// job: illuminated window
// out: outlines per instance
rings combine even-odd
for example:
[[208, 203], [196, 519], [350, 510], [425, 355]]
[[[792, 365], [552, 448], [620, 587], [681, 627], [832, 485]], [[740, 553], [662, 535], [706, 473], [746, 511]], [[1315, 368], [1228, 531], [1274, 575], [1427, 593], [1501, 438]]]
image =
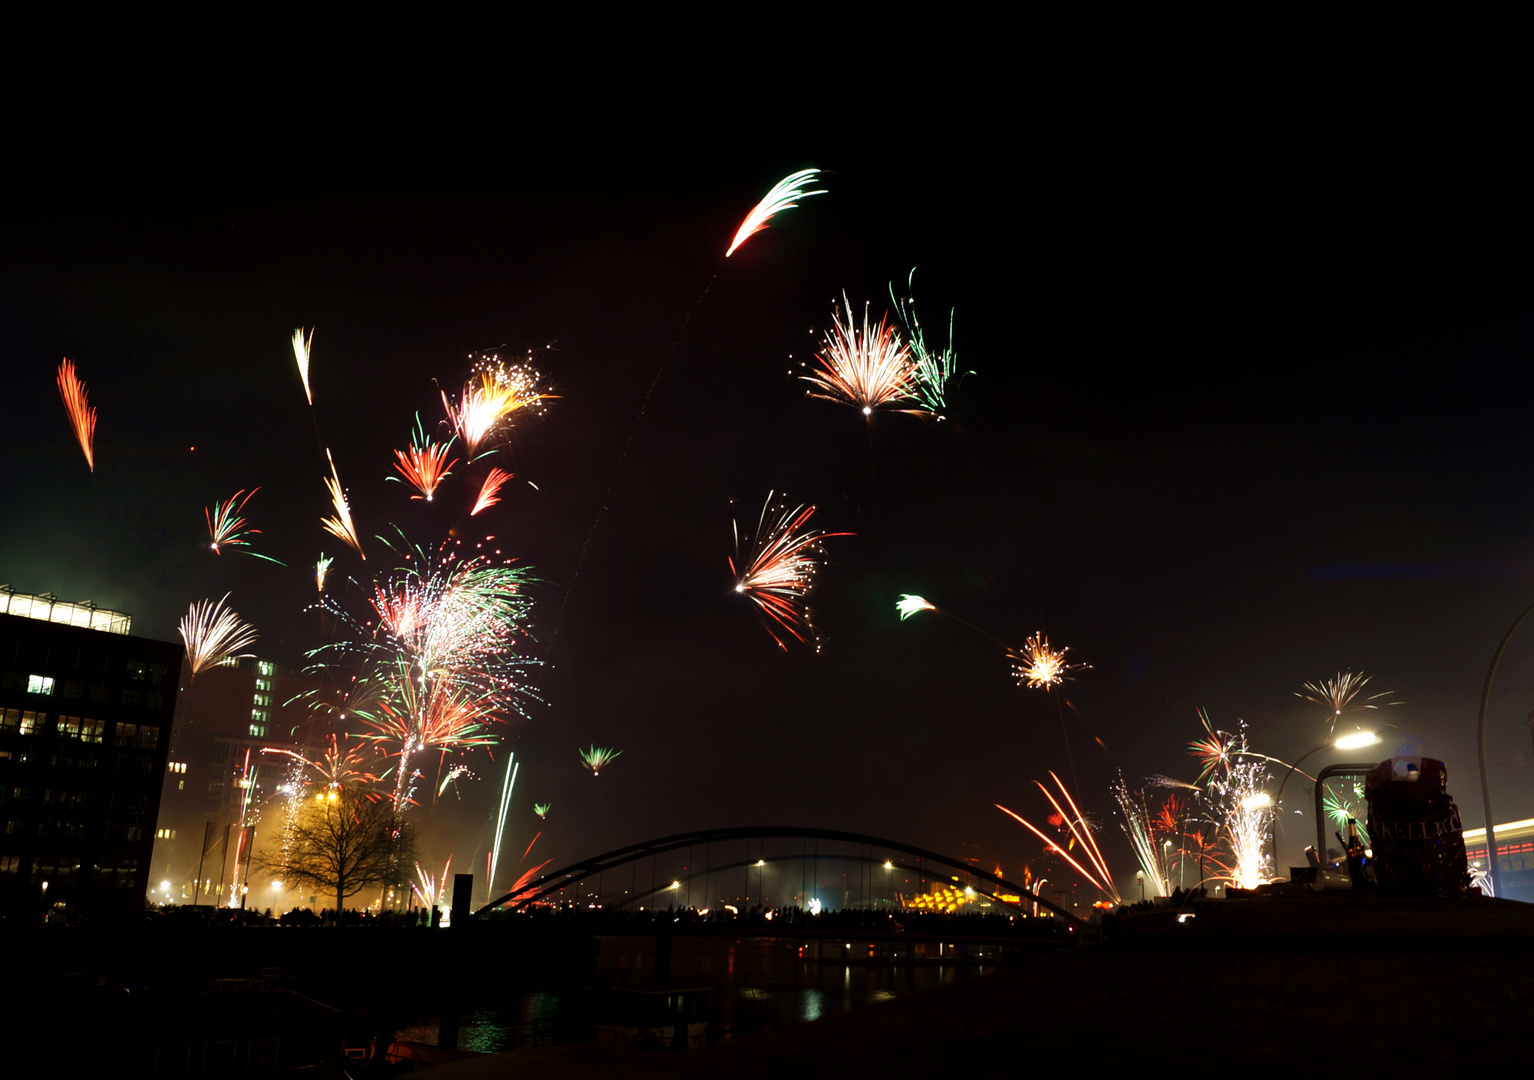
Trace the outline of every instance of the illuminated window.
[[187, 768], [186, 763], [174, 762], [168, 763], [168, 772], [175, 773], [184, 774]]
[[56, 722], [56, 732], [60, 737], [79, 739], [81, 718], [70, 716], [60, 716]]
[[35, 734], [41, 730], [45, 722], [45, 715], [34, 711], [22, 710], [20, 717], [19, 733], [23, 735]]
[[184, 790], [185, 786], [185, 780], [180, 780], [182, 781], [178, 781], [178, 790]]
[[18, 728], [20, 719], [20, 710], [13, 708], [8, 709], [0, 709], [0, 731], [13, 731]]
[[261, 692], [270, 692], [272, 688], [272, 684], [270, 680], [258, 678], [255, 683], [256, 689]]
[[131, 746], [136, 739], [139, 725], [119, 722], [116, 725], [116, 741], [119, 746]]
[[253, 698], [253, 704], [259, 706], [265, 706], [269, 707], [271, 704], [271, 699], [270, 695], [257, 693]]
[[267, 727], [264, 725], [251, 724], [249, 727], [249, 733], [252, 738], [265, 738], [267, 735]]
[[154, 725], [139, 725], [139, 733], [137, 745], [141, 748], [153, 749], [157, 747], [159, 739], [159, 727]]
[[276, 663], [261, 661], [257, 663], [257, 670], [259, 675], [269, 677], [275, 674]]
[[27, 692], [31, 694], [52, 695], [54, 691], [54, 679], [46, 676], [29, 674]]

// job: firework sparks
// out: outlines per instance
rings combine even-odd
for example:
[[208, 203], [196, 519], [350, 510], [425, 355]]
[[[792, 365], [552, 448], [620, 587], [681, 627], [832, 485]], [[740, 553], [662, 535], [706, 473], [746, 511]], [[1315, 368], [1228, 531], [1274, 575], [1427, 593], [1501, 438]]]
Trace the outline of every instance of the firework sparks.
[[591, 745], [587, 750], [579, 750], [578, 752], [584, 767], [591, 771], [594, 776], [598, 776], [601, 769], [610, 765], [623, 751]]
[[89, 404], [85, 386], [77, 376], [74, 364], [67, 357], [62, 359], [57, 376], [57, 384], [65, 407], [90, 470], [94, 471], [93, 444], [97, 413]]
[[787, 651], [786, 643], [773, 624], [806, 645], [813, 636], [813, 612], [805, 604], [818, 569], [825, 538], [852, 535], [805, 528], [816, 509], [813, 505], [787, 509], [784, 503], [773, 506], [773, 494], [769, 492], [755, 534], [747, 548], [742, 547], [739, 525], [735, 525], [737, 556], [728, 561], [735, 578], [735, 592], [748, 596], [757, 606], [764, 625], [779, 647]]
[[479, 455], [483, 445], [504, 419], [518, 411], [541, 411], [542, 403], [555, 397], [539, 390], [540, 375], [530, 363], [506, 364], [495, 354], [479, 356], [472, 369], [478, 380], [471, 378], [465, 385], [457, 407], [453, 406], [444, 390], [442, 396], [444, 408], [471, 461]]
[[[240, 549], [249, 547], [248, 536], [259, 535], [261, 530], [248, 527], [245, 519], [241, 516], [244, 506], [261, 488], [257, 487], [247, 493], [242, 489], [225, 501], [205, 510], [205, 516], [210, 536], [212, 550], [217, 554], [221, 554], [223, 548]], [[280, 560], [247, 549], [245, 554], [285, 566]]]
[[810, 168], [797, 171], [781, 179], [748, 214], [740, 226], [726, 254], [727, 258], [749, 238], [767, 227], [770, 220], [781, 211], [794, 208], [798, 205], [795, 200], [826, 193], [822, 190], [810, 191], [806, 189], [818, 174], [818, 169]]
[[314, 330], [311, 328], [307, 339], [301, 327], [293, 331], [292, 346], [295, 359], [308, 402], [312, 407], [313, 403], [309, 380], [310, 349]]
[[[957, 362], [953, 349], [953, 313], [950, 312], [948, 338], [949, 344], [940, 350], [929, 348], [911, 297], [896, 299], [891, 283], [890, 292], [916, 363], [913, 396], [920, 401], [926, 410], [942, 419], [947, 407], [947, 390], [957, 371]], [[908, 290], [914, 291], [914, 268], [908, 278]]]
[[1397, 705], [1402, 702], [1379, 700], [1391, 696], [1394, 691], [1385, 691], [1360, 699], [1359, 695], [1372, 677], [1360, 673], [1340, 672], [1334, 678], [1305, 683], [1300, 691], [1295, 692], [1295, 696], [1329, 710], [1329, 732], [1334, 733], [1336, 723], [1343, 715]]
[[1042, 687], [1047, 691], [1065, 681], [1071, 672], [1088, 669], [1091, 665], [1066, 663], [1067, 646], [1056, 651], [1049, 645], [1046, 635], [1040, 632], [1028, 638], [1024, 651], [1008, 649], [1008, 657], [1013, 663], [1014, 675], [1018, 682], [1030, 688]]
[[810, 396], [855, 406], [868, 418], [876, 408], [896, 402], [915, 400], [915, 365], [910, 348], [884, 317], [875, 325], [871, 324], [866, 304], [861, 330], [853, 323], [849, 306], [845, 323], [840, 308], [833, 309], [833, 329], [827, 332], [820, 351], [814, 356], [821, 370], [800, 377], [817, 388], [808, 392]]
[[937, 611], [938, 609], [924, 598], [918, 595], [908, 594], [902, 594], [896, 605], [901, 621], [905, 621], [917, 613], [925, 611]]
[[326, 579], [334, 561], [332, 557], [327, 557], [322, 552], [315, 565], [314, 574], [317, 590], [322, 596], [324, 592]]
[[351, 545], [365, 561], [366, 557], [360, 546], [360, 541], [352, 519], [350, 509], [330, 452], [327, 447], [326, 453], [332, 472], [331, 477], [322, 478], [330, 494], [335, 511], [335, 516], [322, 519], [322, 526], [333, 535]]
[[412, 886], [420, 897], [424, 907], [434, 907], [440, 902], [445, 902], [447, 895], [447, 887], [452, 859], [450, 854], [445, 864], [439, 881], [434, 881], [430, 875], [422, 869], [419, 863], [415, 863], [417, 874], [418, 884]]
[[[421, 493], [410, 498], [431, 501], [436, 488], [450, 473], [457, 460], [447, 461], [454, 440], [450, 438], [447, 443], [436, 443], [426, 437], [418, 413], [409, 451], [394, 450], [397, 460], [395, 467], [406, 481]], [[386, 478], [394, 482], [400, 479], [392, 476]]]
[[317, 759], [306, 758], [302, 753], [287, 748], [263, 747], [260, 753], [285, 756], [301, 764], [302, 769], [313, 773], [314, 781], [302, 780], [303, 783], [316, 782], [331, 790], [377, 782], [378, 778], [367, 769], [368, 761], [362, 746], [354, 746], [344, 753], [340, 752], [338, 736], [331, 734], [325, 752]]
[[475, 515], [500, 501], [498, 493], [501, 487], [514, 475], [497, 467], [492, 467], [482, 485], [478, 498], [470, 512], [471, 517]]
[[1130, 840], [1142, 871], [1153, 887], [1155, 896], [1168, 896], [1170, 892], [1156, 836], [1155, 821], [1148, 808], [1144, 791], [1131, 792], [1121, 774], [1111, 789], [1122, 813], [1121, 827]]
[[534, 813], [541, 819], [546, 819], [551, 807], [551, 803], [534, 803]]
[[193, 678], [202, 671], [238, 654], [238, 650], [250, 647], [257, 639], [257, 632], [247, 624], [232, 610], [224, 606], [228, 593], [217, 604], [209, 600], [194, 602], [179, 624], [179, 631], [185, 646], [187, 658]]

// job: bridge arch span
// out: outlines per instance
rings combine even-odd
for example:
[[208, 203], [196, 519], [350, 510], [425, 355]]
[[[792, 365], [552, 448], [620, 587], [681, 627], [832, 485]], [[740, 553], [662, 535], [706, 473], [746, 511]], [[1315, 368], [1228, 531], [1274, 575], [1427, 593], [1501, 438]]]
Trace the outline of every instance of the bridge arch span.
[[[680, 833], [632, 844], [572, 864], [542, 876], [515, 891], [499, 896], [474, 913], [476, 918], [504, 905], [517, 910], [588, 878], [646, 859], [684, 848], [743, 841], [777, 839], [826, 841], [880, 849], [970, 875], [978, 883], [983, 882], [995, 888], [975, 890], [994, 899], [999, 891], [1029, 897], [1028, 901], [1083, 926], [1084, 919], [1043, 898], [1032, 896], [1026, 888], [1005, 879], [980, 872], [965, 861], [898, 841], [848, 831], [790, 826], [749, 826]], [[869, 861], [866, 857], [828, 853], [817, 857], [853, 861]], [[708, 873], [741, 868], [737, 863], [727, 867], [709, 868]], [[920, 868], [901, 863], [902, 868], [915, 870]], [[782, 859], [809, 856], [778, 856]]]

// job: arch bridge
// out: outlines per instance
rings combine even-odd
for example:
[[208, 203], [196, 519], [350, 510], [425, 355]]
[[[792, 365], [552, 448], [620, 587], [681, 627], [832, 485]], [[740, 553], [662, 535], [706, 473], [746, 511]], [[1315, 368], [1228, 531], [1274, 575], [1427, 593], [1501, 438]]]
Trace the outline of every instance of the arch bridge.
[[[502, 906], [516, 911], [586, 880], [672, 852], [705, 848], [705, 866], [696, 869], [690, 856], [686, 875], [676, 883], [733, 871], [743, 871], [788, 861], [824, 860], [906, 870], [930, 876], [934, 866], [967, 875], [974, 893], [1018, 911], [1035, 904], [1076, 924], [1086, 925], [1083, 919], [1051, 901], [1032, 895], [1027, 888], [995, 875], [985, 874], [966, 861], [894, 840], [847, 831], [799, 827], [751, 826], [679, 833], [622, 847], [572, 864], [542, 876], [516, 890], [497, 897], [474, 913], [476, 918]], [[727, 849], [743, 844], [748, 855], [720, 865], [712, 865], [712, 849], [716, 844]], [[620, 906], [676, 889], [671, 881], [644, 891], [630, 890]], [[801, 851], [766, 854], [766, 841], [801, 841]], [[856, 853], [819, 850], [822, 842], [856, 847]], [[750, 858], [750, 841], [758, 841], [758, 857]], [[1001, 898], [1003, 894], [1027, 898], [1019, 903]], [[960, 880], [951, 873], [945, 880]]]

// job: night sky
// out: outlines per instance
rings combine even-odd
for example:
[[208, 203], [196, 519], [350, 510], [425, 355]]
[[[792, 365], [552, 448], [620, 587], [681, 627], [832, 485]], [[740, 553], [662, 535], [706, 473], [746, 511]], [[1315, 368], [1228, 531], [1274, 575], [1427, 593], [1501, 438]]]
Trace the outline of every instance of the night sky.
[[[1016, 869], [1039, 849], [993, 802], [1041, 819], [1046, 809], [1031, 781], [1069, 770], [1054, 701], [1015, 685], [1000, 645], [953, 619], [896, 619], [896, 596], [912, 591], [1011, 645], [1040, 629], [1090, 667], [1063, 689], [1083, 802], [1100, 816], [1119, 878], [1134, 872], [1107, 790], [1115, 774], [1192, 776], [1198, 707], [1228, 730], [1244, 718], [1254, 747], [1290, 761], [1326, 740], [1325, 716], [1294, 697], [1302, 683], [1353, 669], [1398, 697], [1381, 750], [1442, 757], [1468, 827], [1482, 824], [1473, 725], [1490, 654], [1534, 592], [1528, 364], [1534, 339], [1528, 199], [1509, 150], [1452, 114], [1413, 107], [1146, 94], [1042, 101], [1021, 88], [900, 111], [889, 105], [733, 134], [662, 125], [620, 104], [580, 135], [458, 142], [464, 122], [418, 113], [337, 135], [334, 116], [300, 134], [271, 122], [162, 142], [169, 156], [144, 167], [90, 170], [73, 144], [52, 176], [15, 187], [0, 213], [0, 336], [7, 435], [0, 582], [131, 612], [137, 634], [171, 641], [188, 602], [222, 595], [261, 632], [260, 653], [293, 665], [320, 639], [309, 569], [322, 549], [359, 582], [386, 565], [378, 535], [397, 525], [416, 543], [486, 533], [536, 571], [534, 702], [505, 731], [523, 763], [513, 823], [530, 829], [532, 801], [553, 802], [541, 855], [561, 861], [690, 827], [783, 823], [866, 831]], [[914, 266], [917, 306], [930, 332], [953, 320], [965, 378], [946, 422], [877, 414], [807, 398], [799, 374], [841, 293], [879, 313]], [[500, 463], [516, 472], [499, 506], [469, 521], [470, 484], [450, 478], [430, 507], [386, 479], [417, 414], [439, 421], [438, 384], [456, 394], [473, 351], [531, 351], [557, 401], [514, 427]], [[731, 515], [753, 519], [769, 489], [818, 505], [817, 522], [834, 531], [814, 601], [824, 649], [780, 651], [730, 585]], [[1499, 821], [1534, 816], [1529, 710], [1534, 709], [1534, 625], [1509, 649], [1491, 699], [1491, 783]], [[351, 497], [368, 563], [322, 532], [325, 468], [288, 342], [296, 326], [313, 327], [314, 417]], [[746, 212], [782, 174], [814, 165], [828, 192], [786, 212], [726, 262], [722, 253]], [[261, 549], [290, 568], [208, 550], [202, 507], [259, 484], [247, 511]], [[53, 384], [64, 355], [75, 360], [99, 413], [95, 474], [88, 473]], [[476, 847], [496, 794], [489, 770], [464, 796]], [[581, 771], [575, 750], [592, 742], [624, 750], [600, 779]], [[104, 162], [123, 137], [103, 118]]]

